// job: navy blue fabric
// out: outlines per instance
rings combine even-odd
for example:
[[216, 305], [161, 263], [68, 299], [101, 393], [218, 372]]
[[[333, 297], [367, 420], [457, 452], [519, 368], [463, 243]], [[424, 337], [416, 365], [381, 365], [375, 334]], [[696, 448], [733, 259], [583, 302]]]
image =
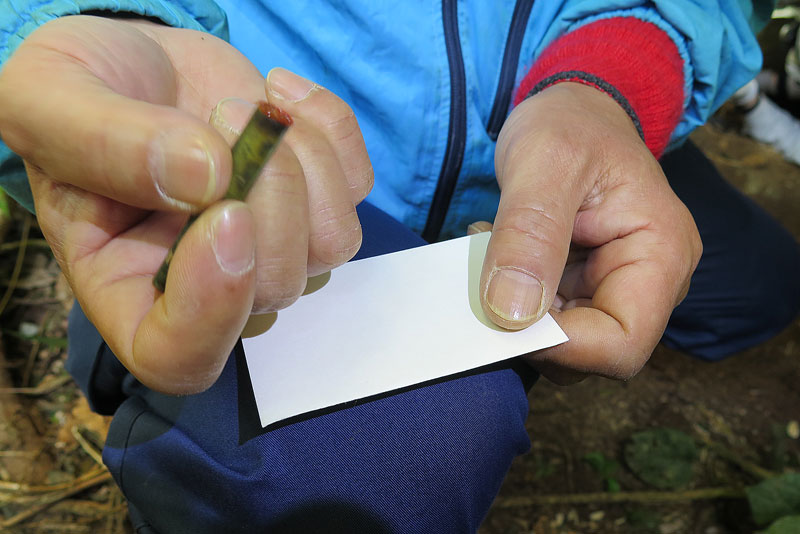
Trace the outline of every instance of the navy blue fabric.
[[113, 415], [121, 403], [127, 398], [124, 392], [123, 382], [135, 380], [108, 348], [99, 333], [83, 312], [76, 300], [70, 312], [68, 324], [69, 356], [66, 363], [66, 368], [86, 396], [92, 409], [102, 415]]
[[[477, 529], [496, 494], [513, 458], [531, 446], [524, 424], [528, 413], [527, 390], [535, 377], [535, 372], [511, 369], [514, 363], [393, 395], [273, 430], [245, 441], [241, 439], [240, 402], [242, 378], [232, 356], [215, 386], [202, 394], [176, 398], [151, 391], [129, 377], [120, 381], [116, 374], [98, 369], [110, 354], [107, 348], [87, 350], [87, 344], [77, 341], [70, 346], [70, 360], [95, 360], [93, 365], [71, 364], [70, 369], [92, 375], [78, 380], [95, 405], [110, 409], [110, 401], [122, 388], [125, 399], [116, 410], [104, 450], [104, 460], [132, 505], [131, 516], [138, 533], [319, 532], [471, 532]], [[425, 244], [420, 238], [369, 204], [361, 204], [358, 212], [364, 226], [364, 240], [359, 258]], [[90, 323], [76, 320], [72, 335], [77, 337]]]
[[718, 360], [753, 346], [777, 334], [795, 318], [800, 310], [800, 247], [794, 237], [766, 212], [730, 185], [694, 144], [688, 143], [664, 157], [661, 162], [672, 188], [690, 210], [697, 224], [704, 246], [704, 252], [693, 278], [687, 298], [675, 309], [662, 340], [664, 344], [706, 360]]
[[[526, 388], [535, 380], [535, 373], [497, 367], [411, 390], [298, 422], [261, 434], [243, 435], [247, 397], [246, 380], [231, 357], [218, 382], [203, 394], [176, 398], [149, 391], [124, 371], [77, 307], [71, 316], [69, 368], [96, 409], [115, 414], [104, 451], [104, 459], [131, 504], [131, 518], [139, 534], [256, 532], [474, 532], [483, 519], [514, 457], [528, 449]], [[798, 245], [774, 220], [728, 185], [695, 147], [689, 144], [664, 159], [664, 167], [676, 192], [693, 211], [706, 247], [687, 299], [676, 309], [663, 342], [709, 360], [747, 348], [778, 331], [796, 315], [798, 306]], [[369, 204], [362, 204], [358, 209], [364, 228], [364, 242], [359, 258], [424, 244], [420, 238]]]

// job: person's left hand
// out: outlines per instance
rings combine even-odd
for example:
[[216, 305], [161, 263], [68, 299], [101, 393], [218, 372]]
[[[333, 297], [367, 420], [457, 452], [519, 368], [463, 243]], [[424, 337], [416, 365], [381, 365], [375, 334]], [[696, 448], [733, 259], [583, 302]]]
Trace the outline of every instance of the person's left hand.
[[691, 214], [672, 191], [660, 167], [640, 137], [628, 115], [611, 97], [592, 87], [567, 82], [552, 86], [517, 105], [504, 125], [497, 143], [495, 163], [501, 198], [481, 276], [481, 300], [485, 312], [496, 324], [511, 329], [523, 329], [550, 311], [569, 337], [570, 342], [526, 356], [530, 363], [550, 379], [564, 384], [589, 373], [625, 380], [639, 372], [660, 339], [673, 309], [684, 297], [703, 248]]

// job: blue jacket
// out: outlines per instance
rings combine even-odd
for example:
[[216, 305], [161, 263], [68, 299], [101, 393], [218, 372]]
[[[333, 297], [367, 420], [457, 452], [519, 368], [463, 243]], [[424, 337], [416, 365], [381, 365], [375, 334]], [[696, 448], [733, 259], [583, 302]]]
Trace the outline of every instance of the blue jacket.
[[[492, 166], [496, 135], [509, 111], [512, 92], [540, 51], [560, 34], [599, 18], [626, 14], [657, 24], [673, 39], [685, 63], [685, 113], [671, 140], [677, 144], [760, 69], [761, 53], [753, 31], [769, 17], [771, 1], [754, 6], [747, 0], [531, 0], [501, 1], [467, 0], [419, 1], [359, 0], [270, 2], [266, 0], [76, 0], [10, 0], [0, 15], [0, 61], [5, 61], [22, 40], [38, 26], [55, 17], [90, 10], [124, 11], [155, 17], [170, 25], [207, 31], [228, 39], [264, 73], [274, 66], [286, 67], [327, 87], [354, 107], [375, 171], [375, 186], [369, 200], [426, 237], [462, 235], [470, 221], [493, 220], [499, 196]], [[29, 208], [33, 206], [20, 160], [3, 145], [0, 154], [0, 185]]]

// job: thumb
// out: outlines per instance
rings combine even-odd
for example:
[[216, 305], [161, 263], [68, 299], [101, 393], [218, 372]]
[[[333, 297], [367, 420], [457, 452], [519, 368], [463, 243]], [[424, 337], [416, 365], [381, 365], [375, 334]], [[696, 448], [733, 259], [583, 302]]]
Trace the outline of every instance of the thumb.
[[553, 303], [568, 255], [574, 220], [581, 201], [576, 200], [575, 188], [567, 186], [562, 167], [549, 160], [547, 150], [539, 150], [529, 140], [522, 146], [506, 143], [501, 139], [498, 143], [496, 167], [502, 193], [480, 279], [481, 303], [484, 311], [493, 322], [502, 327], [514, 330], [522, 329], [534, 323], [544, 315]]
[[522, 329], [532, 324], [542, 317], [551, 306], [556, 294], [568, 253], [572, 227], [572, 221], [555, 202], [549, 202], [538, 196], [530, 196], [503, 194], [484, 262], [481, 278], [481, 303], [484, 311], [493, 322], [502, 327], [514, 330]]

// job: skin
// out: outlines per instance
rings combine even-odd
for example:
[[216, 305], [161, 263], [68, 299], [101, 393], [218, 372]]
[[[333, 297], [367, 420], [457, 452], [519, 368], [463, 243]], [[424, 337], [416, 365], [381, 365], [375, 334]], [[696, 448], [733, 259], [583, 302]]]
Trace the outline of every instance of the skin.
[[508, 298], [491, 305], [484, 300], [484, 309], [497, 324], [514, 329], [522, 328], [539, 319], [548, 307], [571, 341], [527, 356], [528, 361], [556, 383], [571, 383], [590, 373], [623, 380], [634, 376], [645, 364], [664, 331], [671, 312], [685, 296], [703, 249], [692, 215], [672, 191], [660, 167], [639, 136], [629, 116], [611, 97], [591, 87], [569, 82], [553, 86], [514, 108], [498, 139], [495, 164], [502, 195], [481, 278], [483, 293], [491, 295], [490, 276], [499, 267], [507, 266], [532, 275], [541, 285], [529, 315], [510, 319]]
[[[7, 107], [0, 115], [0, 130], [6, 143], [25, 160], [39, 223], [82, 307], [122, 363], [146, 385], [168, 393], [193, 393], [209, 387], [217, 378], [250, 313], [282, 309], [300, 296], [310, 275], [322, 273], [349, 260], [360, 247], [361, 231], [355, 208], [372, 187], [372, 170], [353, 111], [333, 93], [280, 69], [271, 72], [267, 80], [234, 48], [210, 35], [142, 22], [75, 16], [48, 22], [27, 38], [4, 67], [0, 79], [0, 101]], [[157, 293], [150, 282], [189, 211], [199, 210], [222, 196], [230, 178], [230, 145], [245, 123], [253, 102], [266, 98], [289, 113], [295, 121], [245, 203], [225, 202], [206, 210], [182, 240], [171, 267], [165, 295]], [[162, 186], [156, 178], [160, 168], [171, 180]]]
[[[324, 88], [281, 69], [272, 70], [265, 81], [252, 64], [225, 42], [199, 32], [171, 28], [137, 20], [73, 16], [48, 22], [27, 38], [0, 72], [0, 131], [5, 142], [25, 160], [40, 225], [81, 306], [125, 366], [147, 386], [168, 393], [198, 393], [213, 384], [250, 313], [282, 309], [301, 296], [308, 276], [324, 273], [349, 260], [360, 247], [361, 231], [354, 206], [372, 189], [373, 172], [356, 119], [347, 104]], [[550, 308], [571, 339], [569, 343], [528, 356], [532, 364], [556, 381], [571, 381], [585, 372], [627, 379], [642, 366], [658, 341], [671, 311], [685, 294], [702, 246], [690, 215], [670, 189], [658, 165], [639, 138], [628, 116], [613, 100], [592, 88], [568, 83], [551, 87], [514, 109], [497, 143], [496, 168], [503, 195], [481, 280], [484, 307], [495, 322], [511, 329], [525, 328]], [[230, 146], [245, 123], [254, 101], [266, 99], [290, 113], [295, 123], [245, 202], [218, 202], [230, 181]], [[157, 293], [150, 282], [188, 214], [208, 207], [182, 240], [172, 263], [165, 294]], [[511, 284], [497, 285], [502, 266], [512, 273]]]

